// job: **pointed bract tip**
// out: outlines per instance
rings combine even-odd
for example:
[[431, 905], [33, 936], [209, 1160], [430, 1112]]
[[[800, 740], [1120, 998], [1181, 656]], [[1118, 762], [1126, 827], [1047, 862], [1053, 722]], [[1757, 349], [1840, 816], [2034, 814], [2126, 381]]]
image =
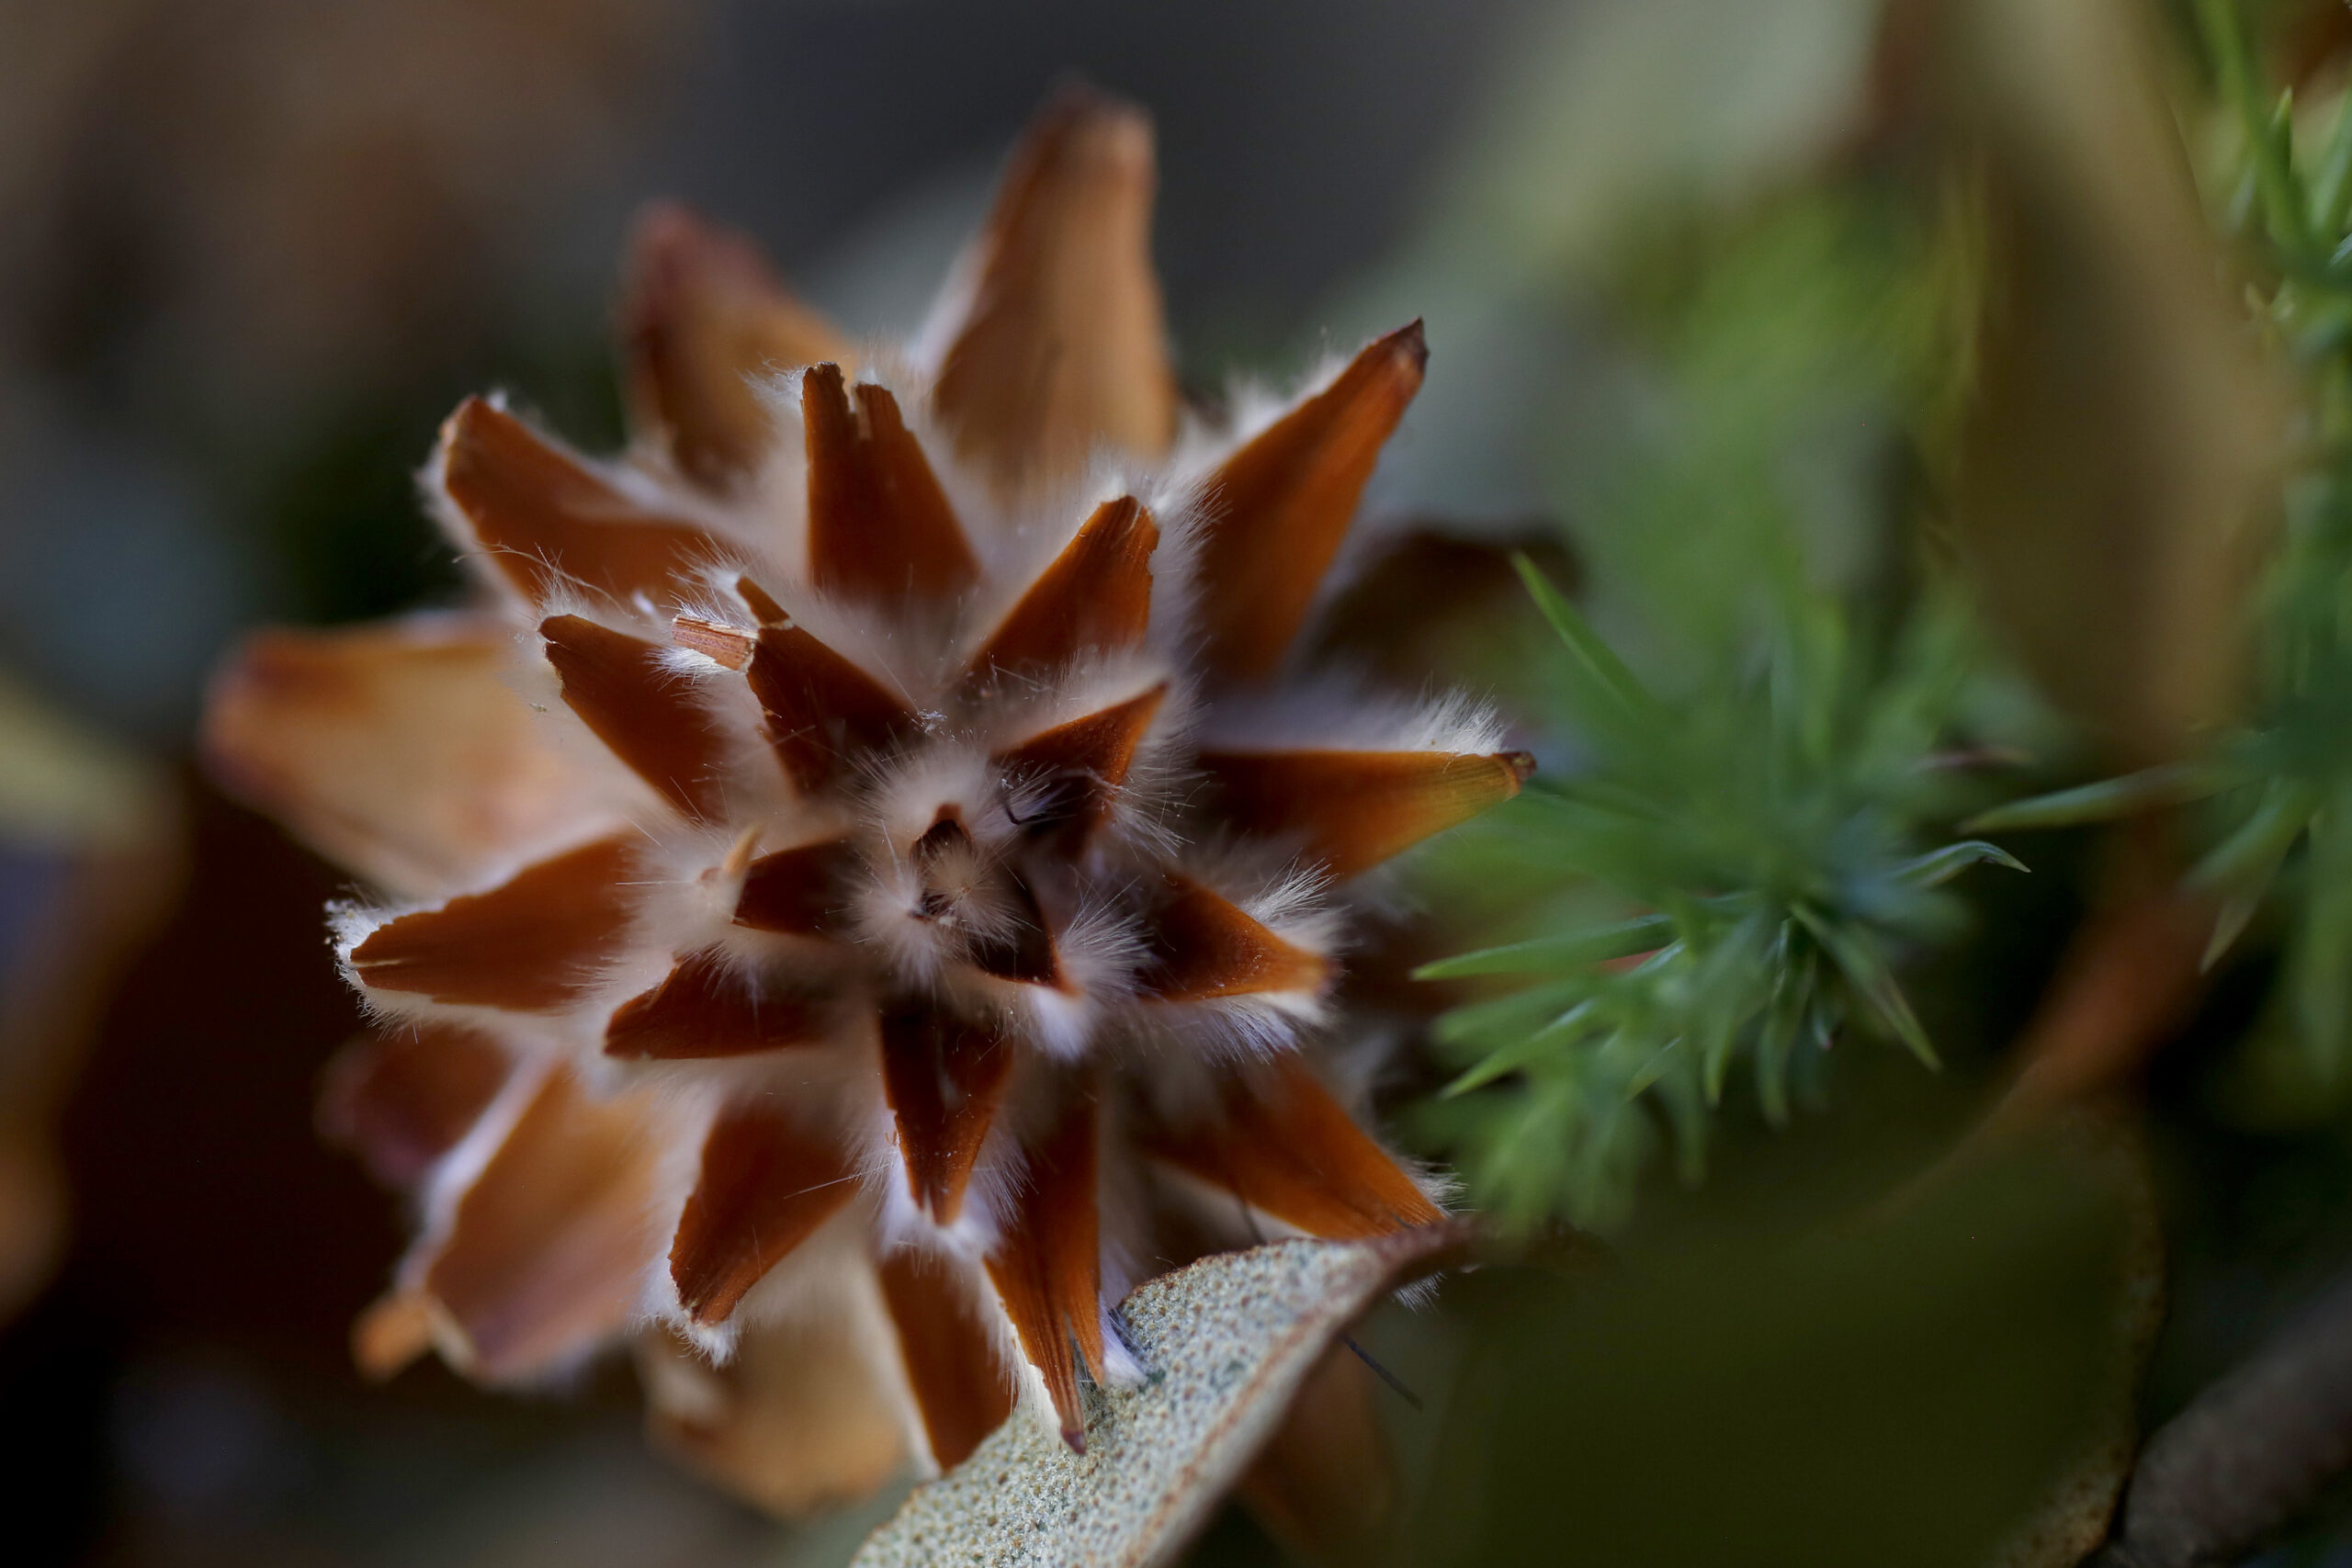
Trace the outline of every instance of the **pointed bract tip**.
[[1502, 759], [1513, 773], [1518, 783], [1523, 784], [1532, 776], [1536, 770], [1536, 761], [1532, 753], [1524, 750], [1513, 750], [1500, 754]]
[[1060, 1429], [1060, 1435], [1074, 1455], [1083, 1457], [1086, 1452], [1086, 1441], [1083, 1428], [1065, 1427]]
[[1425, 370], [1428, 355], [1424, 320], [1417, 317], [1407, 325], [1388, 334], [1379, 342], [1399, 357], [1409, 360], [1417, 376]]
[[1136, 102], [1107, 92], [1083, 81], [1070, 81], [1058, 89], [1031, 120], [1024, 138], [1032, 143], [1079, 152], [1110, 164], [1132, 165], [1148, 172], [1154, 155], [1154, 126], [1148, 111]]

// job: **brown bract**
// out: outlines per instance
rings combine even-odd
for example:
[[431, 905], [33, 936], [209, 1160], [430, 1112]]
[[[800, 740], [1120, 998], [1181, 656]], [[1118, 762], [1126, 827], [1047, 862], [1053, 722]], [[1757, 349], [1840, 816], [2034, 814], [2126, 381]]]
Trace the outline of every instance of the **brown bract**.
[[[1077, 93], [1039, 118], [957, 283], [938, 348], [863, 358], [789, 299], [745, 243], [667, 208], [644, 220], [624, 318], [636, 441], [619, 462], [578, 456], [506, 409], [469, 401], [444, 430], [434, 499], [484, 592], [479, 618], [260, 639], [220, 679], [207, 739], [227, 779], [379, 887], [385, 899], [338, 912], [338, 953], [382, 1026], [332, 1077], [327, 1125], [421, 1200], [420, 1236], [356, 1343], [379, 1372], [428, 1346], [487, 1381], [541, 1380], [634, 1333], [662, 1438], [769, 1506], [797, 1508], [875, 1484], [899, 1460], [953, 1466], [1023, 1400], [1077, 1446], [1090, 1395], [1149, 1373], [1105, 1308], [1138, 1278], [1270, 1230], [1361, 1240], [1438, 1223], [1430, 1186], [1367, 1132], [1320, 1067], [1347, 937], [1376, 904], [1357, 889], [1387, 859], [1518, 791], [1528, 767], [1490, 720], [1458, 701], [1363, 700], [1332, 679], [1294, 682], [1295, 646], [1427, 357], [1418, 324], [1378, 341], [1252, 432], [1180, 425], [1148, 245], [1151, 130], [1134, 107]], [[1267, 1495], [1295, 1511], [1330, 1477], [1308, 1465]]]

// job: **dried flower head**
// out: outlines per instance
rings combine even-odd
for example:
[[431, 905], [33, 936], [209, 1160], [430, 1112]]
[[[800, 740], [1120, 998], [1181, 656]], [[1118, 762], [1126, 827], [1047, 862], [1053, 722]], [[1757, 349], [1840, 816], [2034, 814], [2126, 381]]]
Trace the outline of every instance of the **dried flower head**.
[[1380, 339], [1300, 397], [1212, 428], [1179, 403], [1149, 257], [1150, 130], [1133, 108], [1073, 94], [1041, 117], [929, 330], [902, 349], [852, 345], [785, 296], [749, 245], [668, 208], [643, 220], [624, 316], [636, 442], [616, 463], [573, 454], [493, 400], [469, 400], [447, 422], [427, 489], [495, 607], [350, 632], [263, 636], [220, 678], [208, 729], [232, 783], [391, 896], [335, 911], [337, 953], [383, 1027], [337, 1070], [326, 1115], [384, 1174], [419, 1191], [423, 1226], [392, 1294], [360, 1326], [362, 1359], [390, 1368], [426, 1344], [486, 1382], [535, 1380], [634, 1331], [662, 1429], [778, 1506], [870, 1486], [901, 1460], [955, 1463], [1029, 1391], [1081, 1442], [1080, 1381], [1136, 1374], [1104, 1306], [1140, 1276], [1261, 1229], [1359, 1237], [1438, 1218], [1429, 1188], [1363, 1132], [1312, 1066], [1363, 872], [1519, 789], [1528, 765], [1468, 704], [1367, 700], [1345, 685], [1280, 680], [1379, 452], [1422, 378], [1419, 325]]

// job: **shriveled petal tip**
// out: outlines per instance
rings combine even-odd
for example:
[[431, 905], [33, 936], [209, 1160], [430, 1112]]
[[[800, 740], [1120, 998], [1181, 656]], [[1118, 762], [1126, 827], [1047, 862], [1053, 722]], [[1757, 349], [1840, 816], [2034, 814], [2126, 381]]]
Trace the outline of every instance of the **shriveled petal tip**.
[[479, 397], [468, 399], [442, 427], [438, 479], [463, 524], [460, 545], [479, 550], [498, 579], [537, 610], [569, 590], [601, 593], [626, 604], [642, 595], [668, 606], [694, 584], [697, 571], [729, 553], [714, 536], [689, 522], [654, 513], [535, 433], [519, 419]]
[[1208, 485], [1198, 569], [1206, 658], [1219, 671], [1236, 678], [1263, 677], [1278, 665], [1303, 626], [1326, 572], [1340, 547], [1383, 447], [1421, 384], [1428, 354], [1419, 321], [1365, 347], [1327, 389], [1303, 401], [1227, 459]]
[[880, 1027], [884, 1094], [893, 1115], [911, 1198], [941, 1224], [955, 1221], [979, 1152], [994, 1120], [1014, 1062], [1012, 1044], [995, 1030], [954, 1017], [925, 1003], [909, 1002], [890, 1007], [882, 1016]]
[[374, 931], [350, 953], [350, 966], [363, 987], [422, 995], [439, 1002], [534, 1011], [560, 1010], [597, 983], [601, 967], [618, 953], [628, 932], [637, 836], [626, 834], [594, 842], [526, 868], [498, 887], [393, 919]]
[[842, 1206], [856, 1190], [855, 1172], [840, 1150], [764, 1107], [746, 1104], [721, 1111], [706, 1138], [698, 1180], [683, 1211], [670, 1253], [670, 1267], [683, 1306], [694, 1322], [723, 1323], [755, 1283]]
[[1255, 1083], [1235, 1083], [1225, 1097], [1224, 1114], [1181, 1130], [1164, 1129], [1148, 1134], [1144, 1145], [1151, 1154], [1200, 1179], [1231, 1192], [1250, 1206], [1310, 1234], [1330, 1239], [1357, 1239], [1441, 1221], [1442, 1213], [1399, 1167], [1362, 1130], [1295, 1055], [1284, 1055]]
[[1196, 882], [1170, 873], [1164, 899], [1154, 911], [1146, 937], [1148, 959], [1136, 982], [1143, 994], [1168, 1001], [1201, 1000], [1250, 994], [1318, 992], [1331, 976], [1330, 961], [1286, 941], [1237, 906]]
[[969, 587], [979, 570], [956, 514], [890, 391], [868, 383], [848, 389], [838, 364], [812, 366], [802, 377], [802, 405], [808, 474], [810, 579], [822, 590], [894, 604], [909, 597], [947, 599]]
[[797, 625], [763, 626], [746, 669], [748, 684], [765, 715], [769, 739], [787, 776], [804, 793], [820, 789], [840, 773], [859, 752], [881, 750], [913, 733], [919, 726], [913, 710], [878, 680]]
[[968, 662], [969, 676], [978, 682], [999, 671], [1011, 671], [1060, 665], [1081, 654], [1118, 652], [1140, 645], [1148, 628], [1152, 591], [1150, 561], [1159, 541], [1159, 530], [1150, 513], [1132, 496], [1103, 502], [1085, 522], [1071, 541], [1037, 579]]
[[642, 1095], [607, 1100], [594, 1100], [567, 1071], [549, 1077], [458, 1202], [449, 1232], [425, 1270], [424, 1289], [437, 1304], [443, 1347], [469, 1374], [496, 1382], [526, 1378], [585, 1352], [620, 1332], [635, 1315], [639, 1280], [660, 1253], [659, 1233], [650, 1224], [658, 1140], [645, 1135], [651, 1102]]
[[355, 1151], [378, 1180], [393, 1188], [411, 1188], [469, 1131], [509, 1077], [508, 1057], [490, 1036], [462, 1026], [429, 1023], [380, 1029], [350, 1043], [331, 1062], [322, 1088], [317, 1121], [323, 1138]]
[[687, 684], [667, 665], [662, 648], [576, 615], [560, 615], [542, 622], [539, 628], [548, 659], [560, 679], [563, 700], [607, 748], [679, 812], [693, 820], [713, 820], [723, 807], [724, 740], [707, 714], [696, 704]]
[[1485, 754], [1422, 751], [1204, 751], [1198, 762], [1213, 782], [1224, 816], [1238, 829], [1253, 835], [1298, 838], [1306, 853], [1340, 879], [1371, 869], [1429, 837], [1514, 796], [1533, 770], [1532, 759], [1524, 751]]
[[946, 1263], [922, 1259], [908, 1250], [884, 1256], [877, 1266], [880, 1283], [934, 1463], [944, 1472], [962, 1462], [1012, 1412], [1013, 1401], [1012, 1382], [963, 1281], [948, 1277]]
[[1155, 174], [1151, 124], [1141, 109], [1084, 89], [1063, 93], [1034, 123], [1006, 170], [996, 205], [969, 260], [972, 298], [933, 387], [933, 406], [963, 457], [981, 467], [1002, 491], [1053, 482], [1080, 470], [1097, 446], [1108, 445], [1149, 459], [1164, 456], [1174, 435], [1178, 398], [1167, 352], [1161, 295], [1149, 254]]
[[773, 417], [752, 388], [752, 377], [844, 356], [847, 345], [829, 323], [786, 293], [755, 245], [744, 236], [704, 220], [679, 203], [657, 202], [643, 209], [635, 228], [622, 316], [632, 427], [664, 442], [678, 470], [713, 490], [725, 490], [757, 465], [775, 439]]
[[711, 948], [686, 954], [658, 986], [620, 1004], [607, 1025], [604, 1048], [606, 1055], [628, 1060], [692, 1060], [730, 1057], [817, 1043], [824, 1038], [828, 1012], [821, 999], [796, 990], [763, 985], [729, 964], [722, 949]]
[[1045, 1136], [1025, 1147], [1028, 1178], [997, 1248], [987, 1259], [987, 1269], [1029, 1360], [1039, 1371], [1067, 1440], [1081, 1453], [1084, 1448], [1084, 1424], [1077, 1377], [1081, 1363], [1091, 1375], [1102, 1376], [1103, 1351], [1101, 1323], [1096, 1106], [1089, 1097], [1074, 1096]]
[[215, 674], [204, 716], [201, 744], [209, 769], [230, 793], [277, 818], [320, 853], [391, 892], [422, 897], [474, 880], [482, 867], [524, 847], [552, 843], [587, 829], [599, 812], [579, 775], [537, 728], [526, 705], [501, 678], [510, 652], [510, 633], [487, 618], [431, 616], [330, 631], [273, 630], [251, 637]]

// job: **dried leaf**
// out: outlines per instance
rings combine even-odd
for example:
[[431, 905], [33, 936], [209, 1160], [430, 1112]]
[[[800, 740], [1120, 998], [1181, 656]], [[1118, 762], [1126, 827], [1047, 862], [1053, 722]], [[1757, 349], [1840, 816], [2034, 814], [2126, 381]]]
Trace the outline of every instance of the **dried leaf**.
[[1287, 1414], [1293, 1400], [1334, 1338], [1384, 1292], [1426, 1268], [1461, 1236], [1454, 1227], [1431, 1225], [1353, 1244], [1295, 1239], [1204, 1260], [1137, 1289], [1120, 1310], [1125, 1336], [1151, 1375], [1136, 1389], [1101, 1391], [1088, 1400], [1085, 1455], [1075, 1454], [1040, 1422], [1022, 1415], [1000, 1427], [958, 1470], [921, 1490], [859, 1550], [852, 1568], [1024, 1562], [1134, 1568], [1169, 1561], [1194, 1533]]

